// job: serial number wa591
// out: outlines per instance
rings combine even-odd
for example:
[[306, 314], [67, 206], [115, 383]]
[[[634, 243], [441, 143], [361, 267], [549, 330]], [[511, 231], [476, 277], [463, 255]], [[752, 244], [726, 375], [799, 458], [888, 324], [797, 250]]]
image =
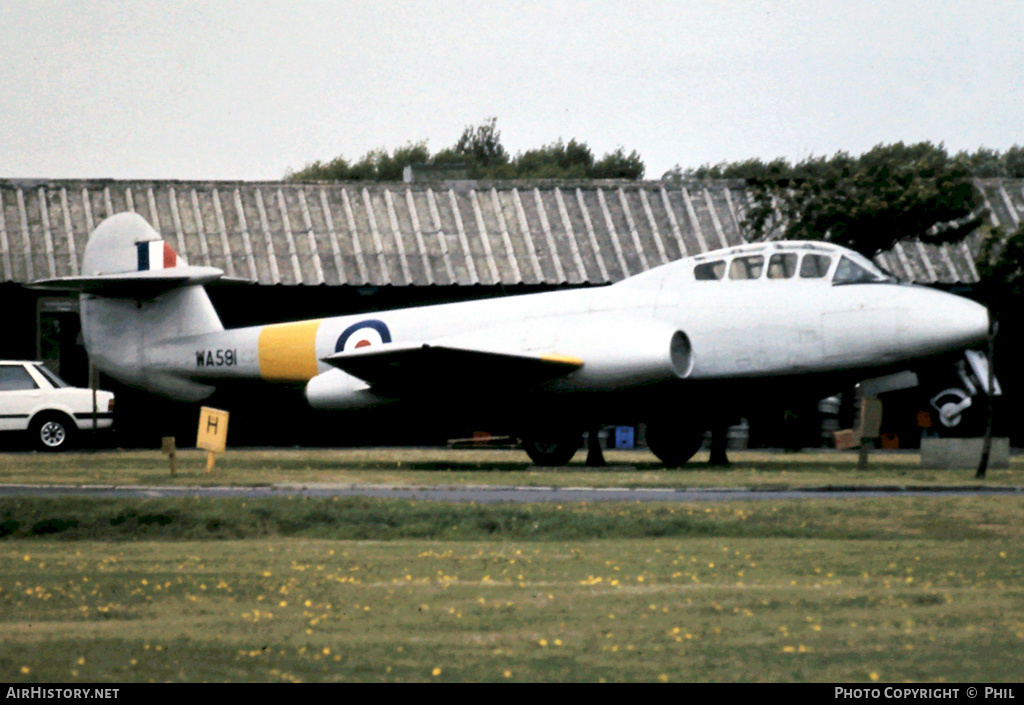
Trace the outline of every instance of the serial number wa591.
[[196, 367], [218, 367], [233, 366], [237, 365], [238, 359], [237, 353], [235, 349], [218, 349], [214, 350], [196, 350]]

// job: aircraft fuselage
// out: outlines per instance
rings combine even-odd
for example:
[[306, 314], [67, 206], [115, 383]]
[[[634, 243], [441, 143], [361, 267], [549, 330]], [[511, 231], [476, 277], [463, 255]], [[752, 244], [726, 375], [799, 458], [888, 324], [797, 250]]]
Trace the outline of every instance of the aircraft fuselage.
[[[221, 381], [253, 379], [306, 385], [306, 396], [315, 408], [356, 409], [394, 402], [396, 389], [383, 396], [370, 384], [325, 360], [334, 354], [357, 354], [381, 346], [441, 345], [466, 350], [578, 358], [584, 364], [572, 373], [530, 384], [505, 385], [499, 373], [470, 380], [446, 377], [459, 372], [439, 369], [435, 380], [428, 371], [414, 386], [431, 395], [443, 390], [447, 398], [494, 393], [515, 396], [591, 392], [626, 393], [637, 387], [648, 397], [655, 388], [674, 394], [712, 382], [837, 379], [904, 367], [917, 360], [969, 347], [984, 339], [988, 325], [987, 310], [970, 300], [933, 289], [897, 283], [872, 270], [862, 274], [862, 281], [836, 282], [840, 263], [857, 255], [832, 245], [780, 243], [736, 248], [673, 262], [610, 286], [455, 303], [218, 331], [188, 336], [175, 335], [176, 316], [158, 311], [179, 311], [189, 289], [172, 291], [152, 302], [146, 342], [139, 342], [139, 367], [160, 385], [180, 386], [183, 394], [203, 395]], [[770, 277], [764, 261], [771, 256], [790, 257], [793, 266]], [[799, 256], [818, 257], [818, 268], [804, 276], [796, 269]], [[761, 257], [760, 272], [734, 265], [733, 261]], [[702, 264], [706, 275], [714, 264], [723, 271], [718, 278], [696, 278]]]

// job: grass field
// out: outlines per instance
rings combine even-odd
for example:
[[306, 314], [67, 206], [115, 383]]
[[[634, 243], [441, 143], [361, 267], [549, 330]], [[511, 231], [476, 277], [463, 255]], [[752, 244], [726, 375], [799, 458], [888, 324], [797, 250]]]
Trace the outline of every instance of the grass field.
[[[1024, 668], [1024, 496], [920, 497], [698, 503], [458, 504], [362, 499], [0, 499], [0, 680], [38, 682], [222, 681], [649, 681], [1016, 682]], [[504, 482], [510, 475], [544, 484], [570, 484], [562, 473], [492, 466], [485, 458], [480, 469], [429, 456], [376, 456], [377, 466], [363, 470], [356, 455], [341, 470], [321, 455], [296, 452], [246, 454], [244, 471], [268, 481], [377, 482], [388, 476], [410, 483]], [[38, 480], [86, 482], [85, 478], [155, 478], [167, 482], [159, 455], [113, 453], [72, 455], [61, 460], [29, 454], [0, 456], [2, 483], [31, 468]], [[717, 486], [746, 475], [764, 483], [846, 484], [867, 474], [800, 456], [776, 456], [707, 476]], [[571, 477], [618, 483], [630, 477], [668, 486], [673, 478], [694, 487], [704, 472], [666, 471], [634, 462], [638, 470], [568, 471]], [[901, 456], [871, 477], [936, 482]], [[215, 473], [242, 473], [241, 456], [228, 455]], [[989, 481], [1018, 484], [1020, 468], [993, 472]], [[182, 476], [203, 479], [201, 455]]]

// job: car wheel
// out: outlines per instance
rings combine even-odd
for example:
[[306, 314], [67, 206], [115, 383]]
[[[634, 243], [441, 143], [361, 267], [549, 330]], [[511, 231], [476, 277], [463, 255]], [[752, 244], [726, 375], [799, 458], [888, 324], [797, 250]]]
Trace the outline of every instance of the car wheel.
[[33, 443], [37, 449], [46, 452], [55, 452], [65, 450], [71, 447], [74, 433], [74, 428], [71, 421], [65, 416], [51, 413], [39, 417], [33, 421], [30, 431]]

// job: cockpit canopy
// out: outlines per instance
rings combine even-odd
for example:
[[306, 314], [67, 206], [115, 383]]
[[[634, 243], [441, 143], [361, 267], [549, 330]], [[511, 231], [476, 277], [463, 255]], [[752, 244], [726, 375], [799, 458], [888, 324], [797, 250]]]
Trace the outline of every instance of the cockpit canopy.
[[775, 242], [739, 246], [727, 251], [697, 257], [693, 269], [694, 279], [701, 281], [775, 279], [830, 279], [832, 285], [871, 283], [893, 283], [897, 280], [884, 272], [870, 260], [856, 252], [825, 243], [799, 242]]

